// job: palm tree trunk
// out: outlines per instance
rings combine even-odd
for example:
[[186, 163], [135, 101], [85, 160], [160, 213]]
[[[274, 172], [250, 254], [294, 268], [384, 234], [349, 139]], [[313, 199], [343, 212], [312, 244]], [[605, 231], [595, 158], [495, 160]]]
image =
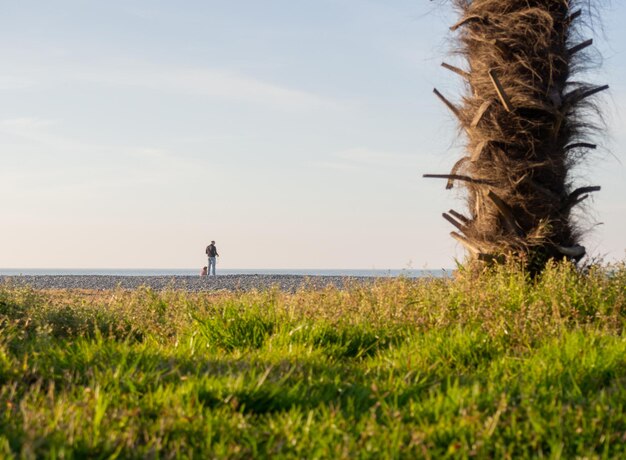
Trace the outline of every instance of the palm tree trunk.
[[443, 215], [458, 229], [452, 235], [467, 248], [472, 260], [503, 260], [512, 255], [525, 257], [530, 267], [539, 271], [548, 260], [566, 257], [578, 261], [586, 252], [579, 244], [579, 235], [571, 215], [572, 208], [599, 187], [573, 188], [572, 170], [586, 153], [596, 147], [585, 140], [595, 127], [585, 119], [593, 115], [593, 95], [609, 87], [581, 83], [572, 79], [584, 66], [591, 41], [577, 41], [575, 31], [583, 16], [573, 0], [454, 0], [462, 17], [451, 29], [455, 32], [461, 54], [466, 58], [467, 71], [444, 63], [444, 66], [466, 80], [467, 91], [458, 107], [436, 90], [436, 94], [454, 113], [467, 136], [466, 155], [456, 163], [449, 175], [425, 175], [448, 178], [447, 189], [458, 184], [467, 190], [467, 217], [454, 211]]

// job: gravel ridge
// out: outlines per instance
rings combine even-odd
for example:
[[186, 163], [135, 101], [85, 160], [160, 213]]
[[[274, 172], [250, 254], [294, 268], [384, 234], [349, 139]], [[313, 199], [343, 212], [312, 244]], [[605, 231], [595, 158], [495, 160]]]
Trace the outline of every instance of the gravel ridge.
[[378, 278], [372, 277], [318, 276], [288, 275], [247, 275], [222, 275], [206, 277], [173, 275], [161, 276], [124, 276], [102, 275], [9, 275], [0, 276], [0, 285], [28, 286], [34, 289], [72, 289], [95, 290], [108, 290], [119, 289], [130, 290], [147, 287], [157, 291], [170, 290], [183, 290], [189, 292], [201, 292], [225, 290], [235, 291], [265, 290], [274, 287], [284, 291], [293, 292], [301, 288], [322, 289], [330, 285], [338, 288], [342, 288], [355, 283], [373, 283]]

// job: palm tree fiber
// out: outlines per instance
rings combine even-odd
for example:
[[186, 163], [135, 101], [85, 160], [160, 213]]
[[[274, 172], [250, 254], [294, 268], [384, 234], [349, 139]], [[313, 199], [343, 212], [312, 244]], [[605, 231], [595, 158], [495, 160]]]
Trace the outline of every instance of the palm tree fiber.
[[596, 147], [587, 140], [596, 130], [594, 101], [598, 92], [608, 88], [578, 81], [576, 77], [588, 64], [591, 41], [581, 39], [579, 31], [586, 15], [575, 0], [454, 0], [461, 17], [452, 28], [460, 52], [466, 63], [466, 70], [443, 64], [466, 81], [466, 91], [458, 105], [453, 104], [435, 89], [437, 94], [454, 113], [466, 135], [466, 152], [448, 175], [425, 175], [448, 178], [447, 188], [461, 185], [466, 191], [467, 215], [452, 211], [443, 215], [458, 229], [452, 235], [467, 248], [471, 260], [495, 261], [512, 256], [526, 258], [530, 267], [540, 270], [548, 260], [566, 257], [578, 261], [586, 252], [579, 242], [580, 236], [571, 213], [573, 207], [599, 187], [575, 188], [572, 171], [590, 150]]

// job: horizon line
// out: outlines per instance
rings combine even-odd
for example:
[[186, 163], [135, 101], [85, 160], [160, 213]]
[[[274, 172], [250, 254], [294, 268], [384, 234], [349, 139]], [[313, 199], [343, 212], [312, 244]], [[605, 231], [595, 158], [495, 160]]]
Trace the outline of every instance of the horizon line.
[[[196, 267], [0, 267], [0, 271], [7, 270], [196, 270]], [[322, 268], [310, 267], [299, 268], [293, 267], [269, 268], [255, 267], [251, 268], [233, 267], [220, 267], [221, 270], [374, 270], [378, 271], [393, 270], [429, 270], [448, 269], [453, 267], [446, 267], [434, 268], [430, 267], [418, 268], [408, 267], [398, 268], [377, 268], [373, 267], [369, 268], [340, 268], [326, 267]]]

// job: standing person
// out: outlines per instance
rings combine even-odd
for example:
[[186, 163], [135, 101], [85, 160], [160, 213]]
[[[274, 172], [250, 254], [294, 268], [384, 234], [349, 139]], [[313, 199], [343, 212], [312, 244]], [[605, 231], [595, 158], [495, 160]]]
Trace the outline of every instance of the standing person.
[[211, 274], [211, 269], [213, 277], [217, 274], [215, 272], [216, 264], [216, 257], [219, 257], [216, 246], [215, 245], [215, 241], [211, 241], [211, 244], [206, 248], [205, 252], [208, 257], [208, 273], [206, 274]]

